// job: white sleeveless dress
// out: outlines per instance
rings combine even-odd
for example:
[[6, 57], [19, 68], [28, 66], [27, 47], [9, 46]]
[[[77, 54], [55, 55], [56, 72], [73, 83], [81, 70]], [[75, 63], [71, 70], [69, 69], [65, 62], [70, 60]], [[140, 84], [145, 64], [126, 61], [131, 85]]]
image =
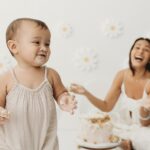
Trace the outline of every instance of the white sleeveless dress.
[[143, 96], [141, 99], [135, 100], [131, 98], [126, 95], [124, 83], [122, 83], [122, 92], [120, 97], [119, 100], [120, 101], [117, 107], [118, 114], [119, 118], [118, 119], [120, 124], [119, 128], [121, 128], [115, 133], [119, 136], [125, 139], [131, 139], [133, 146], [135, 149], [136, 150], [150, 150], [150, 127], [145, 127], [141, 126], [139, 119], [139, 108], [142, 102], [147, 96], [145, 89], [143, 95]]
[[49, 82], [47, 78], [47, 70], [45, 66], [45, 75], [44, 80], [37, 88], [33, 89], [26, 87], [18, 82], [15, 75], [13, 71], [12, 72], [12, 78], [13, 76], [15, 82], [13, 87], [6, 97], [6, 109], [11, 112], [10, 120], [3, 125], [0, 125], [0, 150], [58, 150], [57, 129], [57, 124], [56, 111], [55, 104], [53, 96], [53, 92], [52, 87]]

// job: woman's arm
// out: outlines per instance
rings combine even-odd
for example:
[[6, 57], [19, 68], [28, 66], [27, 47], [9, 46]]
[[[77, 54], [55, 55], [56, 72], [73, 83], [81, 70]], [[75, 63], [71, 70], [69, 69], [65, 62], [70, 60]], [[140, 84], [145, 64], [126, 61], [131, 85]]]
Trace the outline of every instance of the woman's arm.
[[71, 84], [70, 91], [76, 93], [76, 94], [80, 94], [86, 96], [89, 101], [96, 107], [101, 110], [107, 112], [111, 111], [116, 103], [120, 95], [121, 91], [121, 85], [123, 80], [124, 72], [126, 70], [121, 70], [123, 71], [118, 72], [114, 79], [110, 89], [104, 100], [101, 99], [96, 97], [86, 89], [82, 86], [77, 84]]

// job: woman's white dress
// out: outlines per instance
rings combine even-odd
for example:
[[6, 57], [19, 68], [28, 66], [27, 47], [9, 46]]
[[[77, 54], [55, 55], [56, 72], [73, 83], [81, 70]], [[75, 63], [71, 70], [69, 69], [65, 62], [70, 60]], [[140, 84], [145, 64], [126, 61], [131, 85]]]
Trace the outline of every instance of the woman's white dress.
[[115, 109], [116, 111], [115, 115], [117, 115], [115, 119], [116, 119], [115, 124], [116, 124], [116, 128], [114, 132], [124, 139], [131, 139], [133, 146], [135, 149], [136, 150], [150, 150], [150, 127], [144, 127], [140, 125], [139, 116], [139, 108], [141, 105], [144, 99], [148, 98], [147, 97], [146, 91], [144, 89], [143, 97], [140, 99], [136, 100], [131, 98], [126, 95], [124, 81], [122, 84], [122, 92], [120, 97], [119, 100], [120, 101]]

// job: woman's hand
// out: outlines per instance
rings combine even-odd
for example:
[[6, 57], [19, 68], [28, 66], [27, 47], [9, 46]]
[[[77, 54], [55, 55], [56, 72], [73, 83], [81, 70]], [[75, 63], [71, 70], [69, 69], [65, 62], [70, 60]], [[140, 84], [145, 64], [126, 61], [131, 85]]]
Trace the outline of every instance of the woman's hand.
[[150, 110], [143, 106], [141, 106], [140, 109], [140, 116], [143, 118], [145, 118], [150, 115]]
[[150, 99], [148, 98], [146, 99], [144, 99], [142, 105], [141, 105], [139, 110], [139, 114], [141, 125], [145, 126], [149, 126], [150, 124]]
[[71, 84], [70, 88], [69, 89], [70, 92], [75, 92], [73, 93], [84, 95], [86, 91], [86, 89], [82, 86], [78, 84], [73, 84], [75, 83]]
[[133, 150], [133, 146], [131, 140], [122, 140], [120, 147], [124, 150]]
[[143, 100], [143, 105], [142, 103], [143, 107], [144, 107], [148, 110], [150, 111], [150, 97], [147, 97], [147, 98]]
[[143, 118], [148, 116], [149, 114], [150, 116], [150, 98], [145, 98], [147, 99], [144, 99], [141, 106], [139, 111], [141, 112], [139, 112], [141, 117], [143, 117]]

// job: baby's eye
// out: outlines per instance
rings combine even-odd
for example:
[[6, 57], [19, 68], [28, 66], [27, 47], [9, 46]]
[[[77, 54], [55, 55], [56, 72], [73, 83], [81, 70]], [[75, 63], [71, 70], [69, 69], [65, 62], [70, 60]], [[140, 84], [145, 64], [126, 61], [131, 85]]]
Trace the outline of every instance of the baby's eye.
[[50, 46], [50, 43], [45, 43], [45, 46], [48, 47]]
[[33, 41], [32, 43], [39, 45], [41, 43], [38, 41]]

